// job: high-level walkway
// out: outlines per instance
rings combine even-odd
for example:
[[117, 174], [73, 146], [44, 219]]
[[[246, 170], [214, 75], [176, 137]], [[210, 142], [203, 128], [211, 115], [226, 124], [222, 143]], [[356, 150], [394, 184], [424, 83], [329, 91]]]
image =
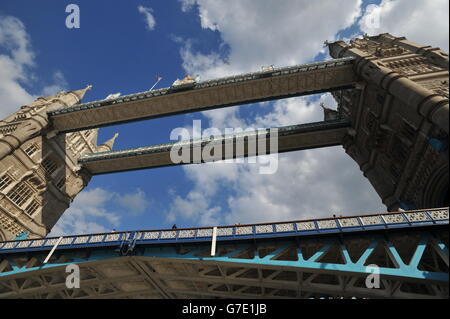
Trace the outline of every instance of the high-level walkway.
[[[341, 145], [347, 130], [350, 126], [350, 122], [346, 119], [282, 127], [277, 129], [276, 136], [268, 129], [240, 133], [231, 135], [219, 136], [209, 139], [192, 140], [183, 142], [177, 142], [151, 146], [125, 150], [88, 154], [80, 158], [79, 163], [93, 175], [134, 170], [186, 164], [192, 164], [194, 160], [194, 153], [196, 148], [201, 155], [206, 147], [219, 149], [218, 153], [209, 152], [211, 156], [207, 159], [203, 157], [198, 163], [269, 154]], [[175, 163], [171, 157], [172, 148], [178, 148], [180, 153], [184, 147], [189, 154], [190, 161]], [[276, 139], [276, 148], [271, 149], [271, 138], [273, 143]], [[261, 140], [263, 145], [263, 151], [259, 145]]]
[[[186, 229], [152, 230], [70, 236], [0, 243], [0, 298], [188, 298], [312, 298], [333, 297], [404, 298], [448, 298], [448, 271], [449, 263], [448, 238], [449, 208], [436, 209], [285, 222]], [[79, 265], [81, 281], [79, 290], [66, 287], [67, 265]], [[372, 287], [367, 285], [368, 275], [380, 274], [379, 286], [376, 279], [369, 279]]]
[[197, 83], [191, 87], [183, 89], [174, 87], [134, 94], [113, 99], [97, 101], [59, 109], [49, 113], [55, 132], [68, 132], [117, 124], [190, 112], [203, 111], [211, 109], [298, 96], [344, 89], [353, 87], [357, 80], [353, 67], [354, 60], [349, 58], [333, 60], [276, 69], [269, 71], [251, 73]]

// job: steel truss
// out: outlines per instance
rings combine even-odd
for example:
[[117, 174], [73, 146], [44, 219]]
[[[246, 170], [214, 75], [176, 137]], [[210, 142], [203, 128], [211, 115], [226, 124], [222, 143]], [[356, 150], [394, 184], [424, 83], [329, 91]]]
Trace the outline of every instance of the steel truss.
[[[448, 298], [448, 233], [444, 225], [421, 228], [401, 229], [353, 234], [336, 234], [308, 237], [269, 238], [253, 241], [219, 242], [216, 255], [211, 257], [211, 246], [206, 243], [188, 243], [164, 245], [137, 245], [125, 253], [118, 247], [103, 247], [67, 250], [57, 250], [48, 263], [42, 264], [48, 252], [41, 251], [0, 255], [0, 298], [65, 298], [72, 299], [95, 298], [352, 298]], [[81, 284], [80, 289], [68, 289], [65, 283], [67, 275], [66, 266], [74, 263], [80, 266]], [[375, 271], [370, 265], [379, 265], [380, 287], [371, 289], [366, 287], [366, 278]]]

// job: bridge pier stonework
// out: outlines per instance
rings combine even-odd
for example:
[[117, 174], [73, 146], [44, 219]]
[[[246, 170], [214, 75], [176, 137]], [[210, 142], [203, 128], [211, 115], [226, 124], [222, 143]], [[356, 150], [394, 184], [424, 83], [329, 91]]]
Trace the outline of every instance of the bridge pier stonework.
[[[353, 123], [352, 133], [345, 138], [344, 147], [346, 151], [359, 165], [364, 174], [369, 180], [389, 210], [427, 208], [448, 206], [448, 138], [449, 128], [448, 71], [449, 62], [448, 54], [439, 49], [421, 45], [387, 34], [371, 37], [367, 36], [353, 40], [348, 44], [342, 41], [329, 44], [330, 55], [335, 58], [355, 57], [354, 69], [363, 84], [352, 90], [333, 92], [341, 113], [351, 118]], [[440, 141], [441, 145], [436, 146], [432, 141]]]
[[[84, 154], [103, 150], [102, 146], [97, 147], [97, 133], [96, 129], [54, 136], [47, 112], [53, 110], [79, 104], [90, 86], [82, 90], [67, 92], [61, 92], [53, 96], [38, 99], [0, 122], [0, 240], [11, 240], [20, 234], [27, 233], [30, 238], [41, 238], [46, 236], [69, 206], [77, 194], [87, 185], [91, 176], [80, 170], [77, 159]], [[108, 145], [109, 151], [112, 145]]]

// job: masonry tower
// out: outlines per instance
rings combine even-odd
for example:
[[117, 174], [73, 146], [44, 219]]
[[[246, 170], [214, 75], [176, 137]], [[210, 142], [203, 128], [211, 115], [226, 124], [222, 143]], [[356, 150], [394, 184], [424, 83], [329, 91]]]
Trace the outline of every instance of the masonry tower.
[[45, 237], [68, 207], [75, 197], [87, 184], [92, 176], [81, 171], [77, 162], [78, 158], [84, 154], [105, 150], [111, 150], [113, 140], [97, 147], [97, 129], [86, 130], [72, 133], [56, 135], [51, 133], [47, 111], [67, 107], [80, 103], [89, 87], [78, 91], [62, 92], [50, 97], [41, 97], [0, 122], [0, 241], [15, 238], [18, 234], [26, 233], [31, 238]]

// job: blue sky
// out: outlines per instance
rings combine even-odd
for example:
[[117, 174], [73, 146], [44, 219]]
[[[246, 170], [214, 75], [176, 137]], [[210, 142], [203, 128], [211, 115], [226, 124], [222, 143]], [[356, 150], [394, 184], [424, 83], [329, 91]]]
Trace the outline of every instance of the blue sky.
[[[198, 0], [162, 1], [110, 1], [102, 0], [50, 1], [3, 0], [0, 4], [0, 62], [6, 65], [0, 73], [0, 116], [5, 115], [38, 96], [64, 89], [79, 89], [91, 83], [94, 87], [85, 97], [85, 101], [102, 99], [112, 93], [128, 94], [148, 90], [157, 75], [164, 77], [157, 88], [170, 86], [174, 80], [187, 74], [199, 75], [204, 79], [257, 70], [264, 65], [282, 66], [329, 58], [322, 44], [326, 40], [347, 39], [365, 33], [389, 32], [448, 49], [448, 1], [401, 0], [365, 1], [354, 0], [336, 1], [279, 0], [219, 1]], [[168, 227], [175, 223], [179, 226], [190, 226], [305, 218], [327, 216], [336, 213], [347, 215], [385, 210], [380, 201], [357, 167], [339, 147], [280, 155], [280, 170], [272, 176], [260, 176], [251, 165], [216, 164], [203, 166], [176, 167], [108, 175], [95, 177], [58, 224], [52, 234]], [[236, 127], [289, 125], [320, 120], [322, 115], [317, 105], [320, 101], [335, 106], [329, 95], [314, 96], [191, 114], [104, 128], [100, 130], [100, 141], [110, 138], [115, 132], [121, 133], [114, 148], [121, 149], [168, 142], [172, 128], [191, 127], [193, 119], [201, 119], [204, 127]], [[76, 3], [81, 9], [81, 29], [65, 28], [66, 5]], [[378, 13], [382, 22], [382, 26], [364, 25], [364, 19]], [[154, 23], [150, 26], [144, 12], [149, 12]], [[427, 12], [440, 17], [424, 20]], [[5, 30], [11, 30], [8, 42]], [[20, 60], [14, 52], [23, 54]], [[440, 30], [432, 34], [426, 30]]]

